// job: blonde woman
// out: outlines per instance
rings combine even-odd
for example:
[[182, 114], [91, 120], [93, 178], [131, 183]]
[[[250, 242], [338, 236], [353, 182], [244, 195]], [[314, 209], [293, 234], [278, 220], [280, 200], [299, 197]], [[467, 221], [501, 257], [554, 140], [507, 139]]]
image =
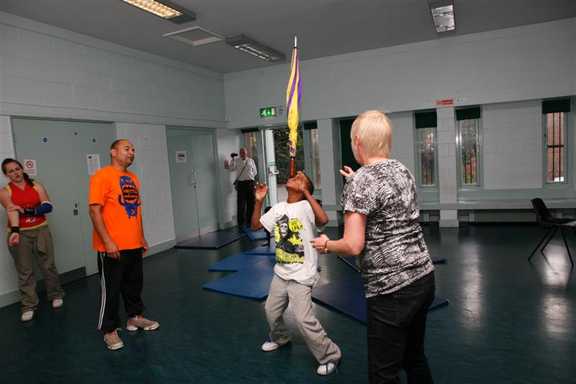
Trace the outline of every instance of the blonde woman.
[[345, 216], [344, 236], [340, 239], [333, 240], [324, 235], [313, 240], [313, 247], [324, 253], [335, 253], [358, 256], [367, 300], [369, 383], [400, 383], [399, 372], [405, 369], [408, 384], [416, 383], [421, 384], [433, 383], [424, 350], [424, 341], [427, 311], [433, 300], [435, 287], [433, 267], [418, 219], [419, 213], [416, 202], [416, 188], [414, 178], [407, 168], [398, 161], [389, 158], [392, 138], [392, 129], [389, 119], [381, 111], [368, 111], [359, 115], [353, 124], [351, 132], [351, 144], [355, 159], [362, 167], [355, 172], [346, 166], [341, 172], [347, 179], [342, 199]]

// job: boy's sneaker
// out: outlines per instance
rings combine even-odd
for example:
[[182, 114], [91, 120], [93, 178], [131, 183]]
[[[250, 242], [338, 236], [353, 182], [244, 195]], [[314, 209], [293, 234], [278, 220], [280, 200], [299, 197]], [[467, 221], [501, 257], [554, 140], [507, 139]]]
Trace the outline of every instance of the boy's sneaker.
[[120, 349], [124, 347], [124, 344], [118, 335], [117, 331], [115, 331], [108, 333], [104, 334], [104, 340], [106, 345], [109, 350], [116, 350]]
[[21, 321], [24, 322], [30, 321], [32, 320], [34, 315], [34, 311], [32, 310], [27, 310], [21, 313]]
[[130, 318], [127, 322], [126, 329], [129, 331], [135, 331], [140, 328], [146, 331], [150, 331], [158, 329], [160, 325], [157, 321], [150, 320], [145, 318], [141, 316]]
[[317, 369], [317, 374], [322, 376], [326, 376], [331, 374], [332, 373], [337, 370], [337, 365], [338, 367], [339, 362], [334, 362], [330, 361], [325, 364], [320, 364]]
[[266, 352], [270, 352], [276, 350], [281, 347], [289, 343], [289, 341], [284, 343], [278, 343], [274, 341], [270, 340], [264, 342], [261, 347], [262, 351]]
[[61, 308], [63, 305], [63, 299], [61, 298], [57, 298], [53, 300], [52, 301], [52, 308], [55, 309]]

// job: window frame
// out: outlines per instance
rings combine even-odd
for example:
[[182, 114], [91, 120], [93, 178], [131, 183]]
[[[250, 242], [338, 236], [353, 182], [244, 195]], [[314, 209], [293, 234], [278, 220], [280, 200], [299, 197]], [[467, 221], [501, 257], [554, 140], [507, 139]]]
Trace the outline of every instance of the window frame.
[[[483, 113], [482, 106], [467, 106], [469, 107], [460, 108], [455, 110], [456, 146], [456, 162], [458, 181], [458, 188], [462, 191], [482, 189], [484, 184], [483, 175], [483, 159], [484, 155], [483, 152], [484, 148], [483, 143], [483, 118], [482, 120]], [[462, 159], [462, 136], [460, 126], [460, 121], [467, 121], [470, 120], [478, 120], [476, 143], [478, 149], [477, 154], [477, 180], [476, 184], [468, 184], [464, 183], [464, 173]], [[479, 109], [479, 117], [475, 119], [458, 119], [457, 117], [458, 111], [466, 110], [467, 109]]]
[[[303, 122], [302, 125], [303, 134], [304, 156], [305, 157], [304, 162], [305, 173], [309, 176], [314, 183], [315, 191], [314, 195], [320, 198], [322, 190], [321, 185], [321, 177], [322, 177], [320, 169], [317, 170], [313, 164], [314, 162], [313, 149], [312, 147], [313, 143], [311, 137], [311, 132], [314, 131], [319, 135], [317, 121], [310, 121], [308, 122]], [[318, 158], [320, 162], [320, 158], [319, 147], [318, 149]], [[316, 181], [317, 175], [318, 177], [320, 182]], [[319, 145], [319, 137], [317, 142]], [[320, 164], [317, 165], [320, 167]]]
[[[574, 110], [574, 98], [559, 98], [542, 100], [541, 111], [542, 153], [542, 181], [544, 189], [560, 189], [569, 187], [573, 180], [572, 171], [574, 168], [573, 162], [574, 156], [573, 154], [575, 145], [574, 140], [574, 136], [572, 127]], [[564, 132], [564, 147], [565, 152], [564, 169], [564, 181], [560, 182], [548, 182], [547, 177], [548, 164], [547, 153], [548, 146], [547, 143], [547, 114], [556, 112], [550, 112], [544, 113], [544, 104], [549, 101], [567, 100], [570, 110], [561, 112], [564, 113], [564, 123], [565, 127]]]
[[[434, 126], [426, 127], [418, 127], [416, 115], [422, 113], [436, 113], [436, 110], [422, 110], [418, 111], [413, 111], [414, 141], [415, 149], [414, 147], [415, 164], [416, 178], [418, 187], [427, 190], [437, 190], [439, 185], [438, 150], [438, 132], [437, 115], [436, 118], [436, 123]], [[419, 150], [421, 143], [417, 133], [419, 129], [428, 129], [433, 127], [434, 131], [434, 145], [433, 143], [434, 151], [434, 179], [432, 184], [422, 184], [422, 179], [421, 154]]]

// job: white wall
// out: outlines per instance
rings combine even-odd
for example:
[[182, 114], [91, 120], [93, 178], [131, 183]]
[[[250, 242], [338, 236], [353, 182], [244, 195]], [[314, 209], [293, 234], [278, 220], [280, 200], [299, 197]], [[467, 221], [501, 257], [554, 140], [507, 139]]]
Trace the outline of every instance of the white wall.
[[[144, 224], [146, 235], [151, 246], [169, 245], [175, 238], [164, 125], [210, 128], [222, 128], [226, 126], [224, 112], [223, 79], [221, 75], [207, 70], [127, 48], [36, 22], [0, 12], [0, 156], [13, 156], [13, 143], [8, 116], [19, 116], [116, 122], [118, 136], [130, 138], [137, 147], [137, 160], [134, 167], [141, 179], [144, 204]], [[4, 245], [0, 245], [0, 306], [14, 300], [17, 287], [11, 257]]]
[[[5, 237], [3, 232], [0, 236], [0, 262], [0, 306], [13, 302], [17, 297], [15, 290], [17, 286], [17, 281], [15, 269], [13, 264], [13, 260], [4, 241]], [[14, 151], [11, 127], [10, 118], [7, 116], [0, 116], [0, 161], [7, 157], [14, 158]], [[6, 228], [6, 215], [2, 214], [0, 218], [0, 228]], [[0, 184], [0, 188], [6, 186], [6, 180], [3, 175]]]
[[136, 149], [136, 156], [134, 164], [129, 168], [140, 178], [143, 204], [143, 221], [145, 234], [150, 248], [166, 242], [175, 240], [175, 235], [171, 188], [166, 136], [165, 126], [144, 124], [116, 123], [117, 137], [129, 139], [134, 145]]
[[206, 70], [137, 51], [3, 13], [0, 13], [0, 113], [7, 115], [17, 115], [114, 121], [211, 127], [224, 127], [223, 82], [221, 75]]
[[483, 183], [485, 189], [504, 189], [541, 188], [543, 184], [543, 171], [542, 124], [541, 101], [527, 101], [514, 103], [488, 104], [482, 107], [483, 167]]
[[[552, 22], [461, 36], [317, 59], [302, 62], [303, 93], [302, 120], [313, 120], [354, 115], [366, 109], [378, 108], [390, 112], [433, 108], [437, 99], [453, 97], [459, 105], [483, 104], [571, 95], [576, 93], [576, 51], [573, 46], [576, 36], [576, 18]], [[226, 114], [230, 127], [255, 126], [261, 124], [257, 112], [260, 107], [273, 104], [282, 105], [288, 74], [288, 63], [277, 66], [225, 75]]]
[[[414, 136], [411, 112], [401, 112], [433, 108], [437, 99], [454, 98], [454, 107], [438, 109], [438, 134], [439, 192], [424, 194], [428, 203], [433, 198], [447, 206], [456, 204], [460, 200], [499, 199], [513, 198], [522, 199], [541, 191], [544, 198], [574, 198], [574, 188], [547, 188], [543, 187], [540, 102], [543, 98], [576, 95], [576, 18], [486, 32], [310, 60], [301, 63], [303, 86], [302, 120], [325, 120], [354, 115], [368, 109], [379, 109], [389, 112], [395, 127], [392, 154], [414, 171]], [[262, 125], [256, 112], [264, 105], [282, 105], [289, 63], [277, 66], [225, 75], [226, 114], [230, 128]], [[484, 142], [483, 153], [483, 187], [462, 192], [458, 190], [455, 144], [454, 108], [468, 105], [482, 105]], [[441, 212], [441, 219], [450, 225], [457, 224], [456, 211], [451, 208]], [[332, 164], [331, 153], [321, 153], [321, 163]], [[323, 192], [332, 195], [331, 187], [337, 191], [338, 185], [327, 186], [323, 184]], [[280, 116], [267, 124], [282, 123], [286, 116]], [[323, 179], [326, 172], [337, 171], [322, 168]]]

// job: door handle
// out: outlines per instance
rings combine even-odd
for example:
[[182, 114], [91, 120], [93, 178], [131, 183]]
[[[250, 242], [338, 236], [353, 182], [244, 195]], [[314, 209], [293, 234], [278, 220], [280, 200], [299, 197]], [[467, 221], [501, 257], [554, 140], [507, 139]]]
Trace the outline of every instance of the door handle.
[[268, 169], [268, 174], [271, 175], [278, 175], [279, 173], [279, 171], [275, 165], [273, 166], [269, 166]]

